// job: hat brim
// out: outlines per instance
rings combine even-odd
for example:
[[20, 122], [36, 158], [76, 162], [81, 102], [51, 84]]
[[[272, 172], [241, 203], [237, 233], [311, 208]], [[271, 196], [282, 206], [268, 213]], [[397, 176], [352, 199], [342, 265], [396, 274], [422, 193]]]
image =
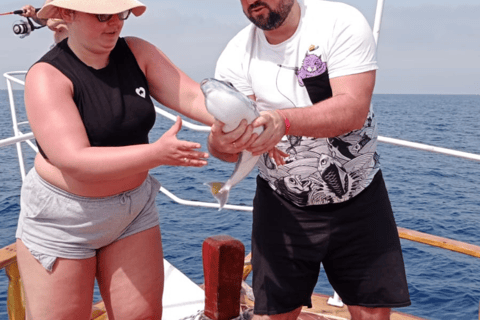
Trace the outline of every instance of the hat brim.
[[57, 18], [61, 18], [58, 8], [63, 8], [93, 14], [116, 14], [128, 10], [132, 10], [132, 13], [136, 16], [142, 15], [146, 10], [146, 6], [137, 0], [54, 0], [44, 5], [37, 13], [37, 17], [41, 19]]

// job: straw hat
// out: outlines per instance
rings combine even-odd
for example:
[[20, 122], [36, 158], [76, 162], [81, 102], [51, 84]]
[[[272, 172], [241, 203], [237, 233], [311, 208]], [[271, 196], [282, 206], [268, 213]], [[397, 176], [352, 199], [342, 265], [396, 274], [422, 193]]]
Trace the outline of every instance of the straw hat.
[[131, 9], [133, 14], [136, 16], [142, 15], [146, 11], [146, 6], [137, 0], [52, 0], [54, 1], [47, 2], [37, 14], [38, 17], [42, 19], [57, 18], [61, 18], [58, 11], [58, 8], [63, 8], [93, 14], [116, 14]]

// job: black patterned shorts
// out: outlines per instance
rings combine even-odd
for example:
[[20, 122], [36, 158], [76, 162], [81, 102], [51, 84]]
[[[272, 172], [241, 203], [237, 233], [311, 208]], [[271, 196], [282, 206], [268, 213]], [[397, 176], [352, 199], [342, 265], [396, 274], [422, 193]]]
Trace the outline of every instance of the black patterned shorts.
[[369, 307], [403, 307], [411, 304], [407, 284], [403, 258], [399, 237], [391, 206], [381, 171], [379, 171], [369, 186], [357, 196], [343, 203], [301, 207], [294, 205], [273, 191], [264, 179], [257, 177], [257, 190], [254, 200], [252, 242], [253, 287], [255, 298], [255, 314], [271, 315], [289, 312], [301, 306], [311, 306], [311, 297], [318, 278], [321, 262], [332, 286], [342, 299], [345, 304]]

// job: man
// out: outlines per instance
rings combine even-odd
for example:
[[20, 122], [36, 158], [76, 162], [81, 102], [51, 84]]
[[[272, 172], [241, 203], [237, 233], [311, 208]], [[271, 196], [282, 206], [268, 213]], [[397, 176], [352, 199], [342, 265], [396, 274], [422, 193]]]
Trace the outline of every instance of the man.
[[[246, 148], [254, 154], [265, 154], [260, 159], [256, 195], [254, 201], [252, 239], [253, 286], [255, 297], [255, 316], [276, 319], [297, 319], [302, 306], [311, 306], [311, 295], [317, 281], [320, 266], [322, 262], [330, 283], [348, 307], [353, 319], [389, 319], [390, 308], [408, 306], [410, 302], [399, 238], [376, 152], [377, 138], [376, 119], [370, 106], [377, 66], [375, 53], [376, 47], [370, 28], [364, 17], [355, 9], [342, 3], [313, 0], [241, 0], [243, 11], [252, 23], [231, 40], [217, 62], [216, 78], [231, 82], [237, 89], [257, 102], [262, 115], [249, 126], [244, 122], [232, 132], [223, 134], [221, 122], [216, 122], [209, 137], [209, 149], [212, 155], [226, 161], [235, 162], [239, 152]], [[258, 137], [252, 133], [252, 127], [264, 126], [264, 132]]]

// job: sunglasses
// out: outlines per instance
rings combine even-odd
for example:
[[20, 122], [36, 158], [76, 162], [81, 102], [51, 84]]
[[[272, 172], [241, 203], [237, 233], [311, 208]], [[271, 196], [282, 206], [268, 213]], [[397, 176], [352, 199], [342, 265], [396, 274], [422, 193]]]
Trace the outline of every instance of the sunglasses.
[[[115, 14], [97, 14], [96, 16], [99, 22], [106, 22], [110, 20]], [[131, 12], [131, 10], [127, 10], [116, 14], [118, 16], [119, 20], [126, 20], [129, 16]]]

